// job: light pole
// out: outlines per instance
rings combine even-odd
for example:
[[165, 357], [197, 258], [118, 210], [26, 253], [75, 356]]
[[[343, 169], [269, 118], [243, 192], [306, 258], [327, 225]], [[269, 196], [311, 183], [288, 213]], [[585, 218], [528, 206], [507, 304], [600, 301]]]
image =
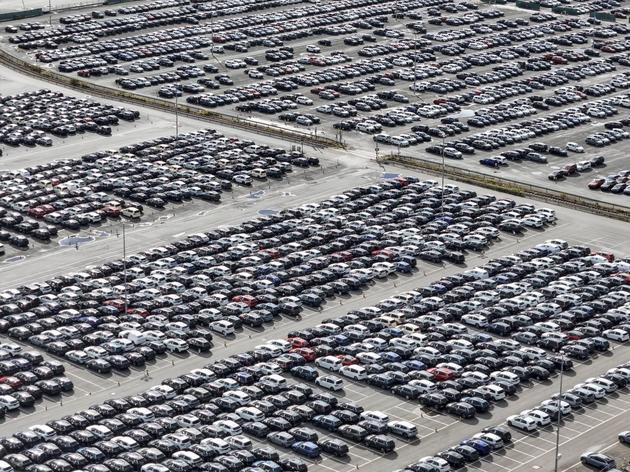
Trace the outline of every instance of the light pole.
[[554, 472], [558, 472], [559, 447], [560, 435], [560, 423], [562, 414], [561, 413], [561, 406], [562, 396], [563, 384], [564, 362], [565, 364], [564, 353], [561, 359], [560, 370], [560, 374], [559, 389], [557, 405], [558, 413], [558, 417], [556, 429], [555, 453], [554, 464]]
[[127, 281], [127, 275], [126, 252], [126, 240], [125, 225], [123, 221], [122, 226], [123, 248], [123, 267], [124, 289], [124, 311], [125, 315], [127, 314], [128, 304]]
[[445, 142], [446, 134], [442, 132], [442, 136], [441, 159], [442, 163], [441, 182], [441, 198], [440, 213], [443, 214], [444, 197], [445, 175], [445, 153], [444, 155], [445, 147]]
[[178, 81], [176, 86], [175, 93], [175, 127], [176, 139], [178, 139], [179, 131], [179, 118], [178, 101], [179, 83]]

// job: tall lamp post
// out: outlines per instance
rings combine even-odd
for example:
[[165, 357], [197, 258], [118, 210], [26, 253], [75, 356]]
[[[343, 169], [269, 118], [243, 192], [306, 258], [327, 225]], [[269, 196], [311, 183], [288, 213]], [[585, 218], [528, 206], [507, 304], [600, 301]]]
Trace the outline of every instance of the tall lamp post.
[[565, 358], [563, 353], [562, 355], [560, 369], [559, 389], [557, 405], [558, 412], [558, 416], [556, 428], [555, 454], [554, 461], [554, 472], [558, 472], [559, 448], [560, 436], [561, 416], [562, 418], [561, 410], [561, 406], [563, 386], [563, 379]]

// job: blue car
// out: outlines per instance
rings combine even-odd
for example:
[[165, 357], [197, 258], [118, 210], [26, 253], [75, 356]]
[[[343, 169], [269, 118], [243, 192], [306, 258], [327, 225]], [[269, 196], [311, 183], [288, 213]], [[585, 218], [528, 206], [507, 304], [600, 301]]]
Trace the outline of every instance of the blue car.
[[403, 261], [400, 261], [396, 263], [396, 270], [397, 272], [406, 273], [411, 273], [413, 270], [412, 266], [408, 263]]
[[380, 353], [381, 357], [384, 361], [385, 362], [399, 362], [402, 360], [400, 356], [394, 352], [388, 351]]
[[482, 456], [488, 455], [492, 450], [491, 446], [486, 442], [482, 440], [478, 439], [468, 439], [461, 442], [460, 445], [464, 445], [472, 447]]
[[314, 367], [308, 366], [297, 366], [290, 369], [291, 374], [299, 378], [310, 381], [314, 381], [318, 377], [319, 373]]
[[411, 370], [418, 371], [427, 369], [427, 365], [422, 362], [418, 360], [408, 360], [403, 363]]
[[485, 159], [480, 159], [480, 164], [490, 167], [497, 168], [501, 165], [500, 164], [497, 160], [490, 158], [483, 158]]
[[403, 331], [397, 328], [391, 327], [387, 327], [382, 330], [382, 332], [396, 338], [401, 337], [405, 334], [404, 333]]
[[299, 441], [292, 444], [291, 449], [295, 452], [310, 458], [316, 458], [320, 456], [320, 450], [318, 445], [312, 442], [308, 441]]

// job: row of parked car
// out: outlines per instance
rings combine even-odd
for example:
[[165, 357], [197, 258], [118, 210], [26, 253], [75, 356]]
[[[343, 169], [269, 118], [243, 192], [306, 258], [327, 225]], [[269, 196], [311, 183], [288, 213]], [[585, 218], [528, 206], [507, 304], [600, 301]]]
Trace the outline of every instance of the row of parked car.
[[[544, 401], [537, 407], [526, 410], [520, 414], [508, 417], [505, 425], [485, 428], [482, 432], [462, 441], [457, 445], [408, 465], [402, 469], [397, 469], [396, 472], [448, 472], [475, 463], [481, 459], [506, 450], [507, 446], [515, 440], [509, 427], [529, 435], [556, 422], [561, 418], [571, 416], [578, 418], [585, 410], [584, 405], [594, 402], [593, 398], [586, 402], [569, 390], [561, 394], [556, 394]], [[630, 380], [630, 364], [626, 363], [610, 370], [605, 376], [615, 376], [617, 383], [612, 382], [603, 376], [585, 381], [584, 388], [597, 391], [597, 399], [601, 399], [625, 387]], [[589, 452], [580, 456], [580, 463], [598, 470], [613, 470], [617, 465], [614, 458], [598, 452]], [[628, 444], [628, 432], [620, 432], [618, 441]]]
[[592, 190], [599, 190], [603, 192], [609, 192], [617, 194], [623, 193], [625, 195], [630, 195], [630, 189], [628, 189], [628, 180], [630, 176], [630, 170], [624, 169], [612, 174], [608, 174], [607, 176], [591, 180], [588, 184], [588, 188]]
[[132, 122], [139, 118], [139, 112], [82, 98], [67, 96], [60, 92], [55, 92], [45, 89], [39, 89], [0, 97], [0, 143], [12, 146], [33, 146], [37, 145], [48, 146], [54, 144], [50, 136], [65, 137], [86, 132], [92, 132], [107, 136], [112, 134], [111, 126], [117, 126], [120, 120]]
[[[546, 379], [540, 373], [571, 370], [573, 362], [565, 356], [554, 357], [543, 351], [512, 344], [505, 338], [486, 339], [478, 332], [464, 332], [451, 322], [430, 320], [423, 334], [393, 321], [397, 312], [424, 304], [429, 316], [448, 307], [432, 308], [436, 290], [445, 298], [456, 289], [441, 291], [437, 288], [460, 277], [479, 296], [461, 303], [458, 308], [484, 300], [487, 290], [476, 286], [528, 267], [531, 282], [553, 270], [570, 273], [545, 286], [556, 289], [581, 277], [595, 277], [600, 282], [580, 289], [606, 287], [605, 279], [618, 288], [608, 298], [625, 293], [624, 277], [611, 275], [626, 266], [601, 261], [611, 257], [590, 254], [587, 248], [566, 246], [563, 241], [553, 240], [515, 255], [490, 261], [485, 265], [439, 281], [418, 291], [404, 293], [383, 301], [377, 305], [327, 321], [313, 328], [290, 333], [287, 340], [272, 340], [242, 353], [168, 380], [142, 394], [110, 401], [44, 425], [34, 425], [31, 430], [0, 441], [7, 451], [3, 460], [18, 470], [27, 470], [34, 463], [52, 468], [79, 467], [101, 471], [164, 470], [159, 465], [184, 470], [239, 470], [249, 464], [264, 470], [306, 470], [306, 464], [297, 458], [280, 458], [278, 452], [268, 447], [255, 447], [254, 442], [265, 441], [308, 458], [318, 458], [321, 454], [346, 456], [350, 444], [359, 443], [385, 454], [396, 448], [395, 436], [407, 440], [417, 437], [416, 425], [349, 402], [340, 402], [336, 396], [317, 392], [312, 386], [288, 383], [283, 371], [313, 381], [322, 389], [338, 390], [340, 381], [331, 375], [304, 377], [311, 361], [323, 370], [340, 363], [339, 370], [360, 366], [373, 368], [395, 365], [398, 378], [416, 372], [415, 384], [419, 389], [434, 383], [434, 392], [418, 397], [423, 405], [439, 412], [441, 406], [426, 399], [453, 394], [457, 381], [480, 384], [473, 389], [477, 399], [458, 400], [462, 413], [468, 401], [475, 411], [516, 391], [516, 385], [533, 378]], [[508, 419], [509, 426], [530, 432], [626, 385], [630, 378], [628, 365], [622, 365]], [[449, 449], [421, 459], [407, 468], [416, 471], [448, 471], [502, 448], [512, 435], [502, 426], [491, 427]], [[422, 348], [450, 344], [451, 360], [444, 365], [432, 364], [425, 352], [412, 353], [413, 358], [404, 360], [404, 341], [416, 340]], [[482, 358], [506, 359], [512, 367], [495, 371], [484, 379]], [[476, 349], [484, 350], [474, 369], [454, 359]], [[363, 353], [338, 353], [352, 341], [370, 344]], [[529, 369], [517, 370], [517, 352], [530, 363]], [[503, 263], [511, 271], [492, 271]], [[617, 307], [617, 318], [630, 316]], [[550, 265], [544, 260], [556, 257], [558, 263]], [[321, 438], [319, 431], [331, 433], [333, 437]], [[51, 441], [59, 450], [41, 446]], [[506, 290], [511, 281], [494, 287]], [[482, 344], [471, 347], [476, 335]], [[454, 335], [444, 343], [447, 330]], [[458, 414], [453, 404], [447, 411]], [[583, 263], [591, 270], [578, 270]], [[408, 401], [414, 397], [400, 395]]]
[[[465, 251], [486, 249], [500, 234], [496, 226], [512, 231], [522, 230], [521, 219], [531, 214], [551, 219], [545, 211], [529, 206], [514, 206], [514, 202], [449, 187], [442, 190], [432, 181], [418, 182], [409, 176], [367, 187], [358, 187], [326, 200], [253, 220], [231, 228], [193, 235], [169, 245], [151, 249], [127, 258], [125, 285], [122, 260], [113, 261], [97, 269], [61, 277], [5, 294], [0, 330], [99, 371], [142, 364], [148, 357], [166, 350], [180, 352], [193, 348], [209, 350], [213, 332], [228, 337], [243, 325], [260, 326], [281, 314], [297, 316], [307, 307], [316, 309], [337, 294], [353, 293], [366, 287], [371, 279], [413, 271], [418, 258], [433, 263], [445, 261], [464, 262]], [[161, 159], [148, 146], [144, 151], [154, 159]]]
[[0, 346], [0, 418], [4, 418], [7, 412], [14, 412], [22, 408], [30, 408], [45, 395], [53, 398], [64, 392], [71, 392], [74, 388], [73, 382], [68, 378], [64, 376], [65, 368], [62, 363], [52, 360], [45, 360], [41, 354], [34, 350], [27, 351], [17, 344], [2, 342]]
[[256, 145], [253, 141], [226, 137], [212, 130], [202, 130], [128, 145], [117, 151], [94, 152], [77, 159], [65, 159], [2, 174], [0, 180], [0, 239], [20, 247], [28, 247], [30, 237], [46, 242], [55, 237], [60, 229], [78, 231], [89, 225], [97, 225], [109, 218], [125, 217], [136, 221], [144, 215], [144, 205], [160, 209], [171, 203], [177, 204], [194, 198], [210, 202], [219, 202], [223, 191], [230, 190], [233, 184], [251, 186], [254, 180], [263, 181], [269, 178], [281, 178], [296, 167], [307, 168], [318, 164], [318, 158], [304, 156], [301, 152], [288, 152], [282, 149]]
[[[464, 418], [470, 418], [491, 408], [492, 403], [503, 400], [516, 392], [521, 384], [534, 380], [544, 381], [559, 370], [572, 370], [573, 359], [583, 362], [599, 352], [607, 352], [611, 342], [626, 343], [630, 338], [630, 292], [628, 288], [630, 263], [624, 260], [611, 262], [603, 255], [592, 255], [586, 247], [568, 247], [564, 241], [551, 240], [530, 250], [493, 261], [452, 277], [446, 277], [431, 285], [386, 299], [377, 304], [330, 319], [319, 325], [290, 333], [291, 352], [298, 352], [318, 367], [352, 380], [390, 391], [403, 398], [420, 402], [424, 406]], [[307, 380], [323, 380], [316, 368], [299, 366], [290, 370], [294, 375]], [[571, 392], [592, 402], [591, 387], [579, 384]], [[625, 387], [625, 380], [608, 373], [600, 383], [611, 382]], [[326, 386], [337, 377], [325, 376]]]

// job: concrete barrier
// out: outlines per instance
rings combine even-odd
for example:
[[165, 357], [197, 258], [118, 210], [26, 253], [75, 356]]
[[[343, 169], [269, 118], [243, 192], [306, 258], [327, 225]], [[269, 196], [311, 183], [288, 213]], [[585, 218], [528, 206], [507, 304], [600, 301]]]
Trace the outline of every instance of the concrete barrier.
[[69, 77], [52, 70], [44, 68], [12, 55], [5, 50], [0, 49], [0, 63], [10, 68], [31, 76], [75, 90], [104, 98], [152, 108], [162, 111], [173, 112], [177, 109], [180, 115], [237, 129], [249, 131], [253, 133], [275, 137], [303, 145], [310, 145], [316, 147], [344, 148], [343, 143], [332, 139], [268, 124], [264, 124], [248, 119], [216, 112], [184, 103], [176, 106], [174, 102], [159, 98], [150, 97], [123, 90], [94, 83], [74, 77]]
[[[602, 202], [592, 198], [571, 194], [541, 186], [523, 183], [510, 179], [486, 174], [445, 164], [444, 169], [444, 175], [450, 179], [518, 196], [531, 198], [576, 209], [626, 222], [630, 222], [630, 207]], [[380, 159], [395, 162], [411, 168], [417, 169], [433, 175], [442, 176], [443, 167], [441, 163], [414, 157], [391, 154]]]

